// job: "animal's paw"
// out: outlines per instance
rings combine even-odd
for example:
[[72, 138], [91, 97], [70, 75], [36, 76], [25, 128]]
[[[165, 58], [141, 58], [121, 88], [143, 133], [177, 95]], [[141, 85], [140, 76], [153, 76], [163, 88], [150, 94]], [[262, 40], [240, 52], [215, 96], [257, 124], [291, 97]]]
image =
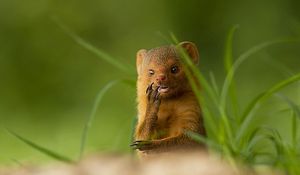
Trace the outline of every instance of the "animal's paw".
[[150, 105], [154, 105], [157, 109], [159, 106], [161, 101], [160, 96], [159, 90], [158, 92], [160, 86], [154, 87], [153, 84], [155, 83], [152, 83], [147, 87], [146, 92], [148, 99], [148, 104]]
[[130, 145], [133, 149], [142, 151], [147, 150], [149, 150], [153, 148], [153, 146], [152, 141], [148, 141], [138, 140], [139, 141], [135, 141]]

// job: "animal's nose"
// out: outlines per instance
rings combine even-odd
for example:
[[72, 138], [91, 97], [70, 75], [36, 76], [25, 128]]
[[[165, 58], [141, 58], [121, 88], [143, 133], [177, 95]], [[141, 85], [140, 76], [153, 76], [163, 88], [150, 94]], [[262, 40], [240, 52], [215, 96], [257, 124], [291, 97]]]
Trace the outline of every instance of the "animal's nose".
[[166, 80], [166, 76], [164, 75], [157, 75], [159, 76], [155, 79], [158, 81], [162, 81]]

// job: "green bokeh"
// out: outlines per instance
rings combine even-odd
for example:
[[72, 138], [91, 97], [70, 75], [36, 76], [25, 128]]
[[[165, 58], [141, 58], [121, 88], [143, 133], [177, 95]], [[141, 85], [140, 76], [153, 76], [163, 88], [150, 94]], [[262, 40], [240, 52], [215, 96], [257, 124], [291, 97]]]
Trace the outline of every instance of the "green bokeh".
[[[58, 19], [81, 37], [127, 64], [135, 65], [135, 54], [138, 49], [154, 47], [168, 43], [162, 36], [168, 37], [171, 31], [181, 40], [187, 40], [195, 42], [198, 46], [201, 57], [200, 66], [202, 70], [206, 75], [211, 71], [216, 75], [218, 84], [222, 83], [224, 76], [223, 63], [224, 47], [227, 31], [235, 24], [241, 25], [234, 38], [234, 56], [236, 57], [251, 47], [262, 42], [285, 37], [300, 38], [300, 3], [296, 0], [258, 0], [230, 1], [216, 0], [212, 1], [196, 0], [157, 0], [147, 1], [131, 0], [127, 1], [107, 0], [66, 1], [54, 0], [27, 1], [13, 0], [0, 0], [0, 127], [9, 127], [21, 135], [51, 149], [73, 158], [78, 156], [81, 132], [86, 118], [90, 113], [98, 90], [111, 80], [129, 77], [77, 44], [54, 22], [53, 18]], [[135, 115], [135, 89], [124, 85], [117, 85], [106, 94], [99, 108], [91, 129], [87, 145], [86, 154], [105, 151], [130, 151], [128, 146], [130, 142], [131, 122]], [[300, 71], [300, 43], [280, 44], [264, 50], [256, 54], [239, 69], [237, 79], [238, 95], [240, 103], [242, 109], [257, 94], [277, 82], [286, 78], [292, 74]], [[25, 145], [8, 134], [4, 130], [0, 130], [0, 163], [6, 165], [13, 165], [15, 159], [21, 162], [38, 163], [52, 160]], [[289, 128], [288, 118], [283, 115], [278, 115], [266, 120], [271, 124], [278, 127], [281, 132]], [[300, 103], [299, 83], [284, 90], [285, 94], [292, 98], [296, 103]], [[274, 98], [265, 107], [269, 112], [281, 107]]]

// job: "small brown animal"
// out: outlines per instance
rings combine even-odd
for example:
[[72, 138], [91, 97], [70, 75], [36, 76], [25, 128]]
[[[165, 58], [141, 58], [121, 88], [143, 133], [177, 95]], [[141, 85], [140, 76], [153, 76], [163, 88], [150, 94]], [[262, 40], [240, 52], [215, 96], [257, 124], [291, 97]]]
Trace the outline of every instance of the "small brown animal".
[[[183, 66], [180, 60], [180, 55], [174, 45], [169, 46], [164, 46], [148, 50], [142, 49], [137, 52], [136, 65], [138, 74], [137, 87], [138, 117], [135, 133], [135, 140], [131, 146], [135, 149], [139, 150], [138, 152], [142, 154], [148, 154], [166, 152], [180, 148], [192, 147], [201, 145], [190, 138], [185, 134], [185, 131], [191, 131], [205, 136], [206, 135], [201, 114], [201, 109], [185, 75]], [[198, 64], [199, 56], [197, 48], [195, 44], [191, 42], [183, 42], [178, 45], [183, 48], [195, 64]]]

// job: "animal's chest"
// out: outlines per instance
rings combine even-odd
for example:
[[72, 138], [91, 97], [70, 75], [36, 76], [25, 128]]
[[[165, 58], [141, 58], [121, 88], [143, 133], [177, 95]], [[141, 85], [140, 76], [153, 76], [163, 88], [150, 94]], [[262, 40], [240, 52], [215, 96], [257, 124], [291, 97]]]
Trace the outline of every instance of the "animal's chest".
[[173, 106], [174, 105], [168, 104], [170, 105], [164, 104], [166, 105], [161, 106], [159, 112], [158, 111], [158, 116], [156, 128], [157, 135], [160, 139], [161, 138], [165, 137], [169, 135], [170, 127], [171, 129], [172, 125], [176, 119], [175, 110]]
[[166, 125], [176, 117], [175, 115], [176, 113], [176, 109], [174, 107], [174, 103], [168, 103], [164, 102], [166, 103], [162, 103], [159, 109], [158, 114], [158, 123], [166, 124]]

